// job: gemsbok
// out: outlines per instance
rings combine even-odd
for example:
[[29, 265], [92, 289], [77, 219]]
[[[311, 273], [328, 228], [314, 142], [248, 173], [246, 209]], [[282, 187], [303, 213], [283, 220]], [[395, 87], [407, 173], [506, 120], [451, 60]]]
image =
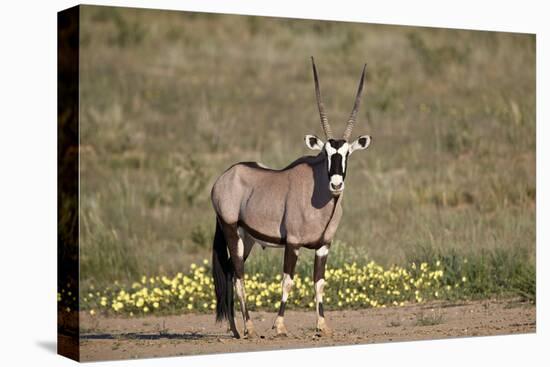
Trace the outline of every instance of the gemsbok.
[[244, 274], [244, 264], [254, 244], [264, 247], [284, 248], [284, 259], [282, 285], [282, 296], [279, 310], [273, 326], [279, 336], [288, 333], [284, 323], [285, 306], [292, 286], [299, 249], [303, 247], [315, 250], [314, 271], [313, 275], [317, 321], [317, 332], [321, 335], [330, 335], [331, 331], [327, 325], [323, 310], [323, 296], [325, 267], [330, 246], [342, 216], [342, 200], [349, 157], [354, 151], [366, 149], [371, 141], [371, 136], [364, 135], [349, 143], [357, 115], [365, 80], [366, 64], [363, 68], [352, 111], [348, 120], [342, 139], [334, 139], [323, 105], [316, 66], [311, 57], [317, 102], [322, 128], [326, 138], [326, 143], [314, 135], [305, 135], [305, 144], [309, 149], [321, 151], [318, 155], [301, 157], [282, 170], [269, 169], [258, 163], [252, 162], [237, 163], [229, 168], [216, 180], [211, 192], [211, 200], [216, 213], [216, 227], [213, 245], [212, 265], [217, 305], [216, 321], [227, 320], [234, 337], [239, 338], [234, 318], [234, 286], [238, 297], [243, 318], [245, 336], [249, 338], [257, 336], [246, 306]]

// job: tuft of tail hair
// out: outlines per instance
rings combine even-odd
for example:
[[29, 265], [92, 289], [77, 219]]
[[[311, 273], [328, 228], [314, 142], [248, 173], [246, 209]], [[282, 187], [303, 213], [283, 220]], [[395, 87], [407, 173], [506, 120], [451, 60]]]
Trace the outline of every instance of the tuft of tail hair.
[[228, 255], [227, 244], [225, 237], [218, 219], [217, 219], [214, 239], [213, 243], [212, 260], [212, 273], [214, 281], [214, 285], [216, 298], [216, 321], [221, 322], [227, 319], [231, 330], [236, 338], [240, 337], [237, 331], [234, 318], [234, 292], [233, 288], [234, 268]]

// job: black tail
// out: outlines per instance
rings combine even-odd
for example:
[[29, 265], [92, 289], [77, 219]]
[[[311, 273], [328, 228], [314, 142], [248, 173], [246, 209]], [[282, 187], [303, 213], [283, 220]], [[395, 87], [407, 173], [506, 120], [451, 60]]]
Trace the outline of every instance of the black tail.
[[216, 220], [216, 229], [213, 243], [212, 262], [212, 270], [214, 282], [216, 298], [216, 321], [220, 322], [224, 320], [228, 320], [230, 325], [231, 330], [236, 338], [240, 337], [235, 325], [234, 314], [233, 278], [234, 272], [233, 266], [228, 256], [227, 245], [222, 229], [218, 220]]

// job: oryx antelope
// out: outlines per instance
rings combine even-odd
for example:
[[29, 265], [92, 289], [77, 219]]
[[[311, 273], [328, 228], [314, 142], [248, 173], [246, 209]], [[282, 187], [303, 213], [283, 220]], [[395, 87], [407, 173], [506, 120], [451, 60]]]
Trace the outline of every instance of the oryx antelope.
[[269, 169], [255, 162], [237, 163], [224, 172], [216, 181], [211, 192], [211, 199], [217, 216], [215, 236], [213, 244], [213, 274], [217, 304], [216, 315], [217, 321], [228, 320], [230, 328], [235, 337], [240, 338], [235, 324], [233, 293], [235, 287], [243, 317], [245, 336], [252, 337], [257, 335], [247, 309], [245, 299], [244, 264], [254, 244], [284, 249], [284, 258], [281, 305], [273, 326], [278, 335], [286, 335], [287, 331], [284, 324], [285, 305], [292, 285], [300, 247], [315, 250], [314, 273], [315, 300], [317, 317], [317, 330], [322, 334], [330, 334], [323, 312], [323, 296], [325, 265], [331, 244], [342, 215], [342, 198], [349, 157], [354, 151], [366, 149], [371, 141], [371, 136], [364, 135], [351, 142], [349, 141], [360, 103], [365, 80], [366, 64], [362, 72], [352, 111], [347, 123], [342, 139], [334, 138], [322, 103], [317, 70], [312, 56], [312, 64], [316, 96], [322, 128], [326, 137], [326, 142], [313, 135], [305, 135], [305, 144], [309, 149], [321, 151], [318, 155], [301, 157], [282, 170]]

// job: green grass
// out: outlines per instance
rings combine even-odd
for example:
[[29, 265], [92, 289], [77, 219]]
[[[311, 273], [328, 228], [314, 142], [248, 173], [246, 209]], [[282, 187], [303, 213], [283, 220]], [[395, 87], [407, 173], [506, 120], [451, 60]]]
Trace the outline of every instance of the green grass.
[[[447, 300], [472, 299], [479, 299], [497, 296], [506, 297], [518, 297], [525, 301], [536, 303], [536, 277], [535, 266], [529, 257], [528, 249], [522, 248], [505, 250], [501, 248], [468, 252], [458, 249], [437, 250], [428, 246], [417, 246], [406, 254], [405, 265], [426, 263], [431, 268], [436, 268], [436, 263], [440, 263], [444, 275], [441, 282], [443, 286], [450, 286], [455, 290], [446, 294]], [[251, 274], [256, 273], [261, 273], [271, 277], [281, 274], [283, 257], [282, 252], [271, 249], [262, 250], [257, 246], [253, 251], [262, 253], [250, 257], [246, 264], [246, 271]], [[358, 247], [336, 242], [331, 249], [327, 265], [332, 268], [342, 268], [347, 264], [354, 262], [361, 266], [366, 264], [373, 259], [366, 255], [358, 252]], [[296, 273], [302, 277], [313, 276], [313, 252], [302, 250], [297, 265]]]
[[[463, 296], [480, 297], [511, 291], [533, 301], [535, 296], [535, 39], [533, 35], [205, 14], [83, 6], [81, 16], [81, 137], [80, 184], [81, 279], [83, 286], [130, 282], [144, 274], [174, 274], [209, 256], [215, 220], [208, 195], [215, 178], [235, 161], [256, 160], [273, 167], [281, 167], [307, 153], [302, 137], [310, 132], [322, 136], [315, 102], [309, 56], [315, 55], [328, 116], [336, 133], [343, 131], [363, 62], [368, 62], [366, 92], [354, 133], [374, 136], [370, 149], [350, 157], [344, 200], [344, 215], [328, 263], [336, 266], [352, 260], [371, 259], [385, 266], [416, 261], [444, 261], [451, 284], [462, 271], [471, 279]], [[255, 248], [247, 269], [273, 273], [281, 271], [282, 252]], [[312, 252], [303, 249], [297, 272], [311, 274]]]
[[[462, 298], [485, 298], [496, 295], [518, 296], [527, 301], [536, 302], [536, 275], [534, 263], [530, 259], [526, 248], [507, 249], [497, 248], [493, 250], [482, 250], [464, 254], [455, 249], [447, 250], [444, 253], [429, 247], [419, 247], [409, 255], [410, 261], [419, 263], [424, 262], [431, 264], [440, 260], [444, 271], [443, 283], [452, 286], [459, 284], [461, 289], [455, 296]], [[462, 281], [462, 276], [468, 280], [465, 285]]]

